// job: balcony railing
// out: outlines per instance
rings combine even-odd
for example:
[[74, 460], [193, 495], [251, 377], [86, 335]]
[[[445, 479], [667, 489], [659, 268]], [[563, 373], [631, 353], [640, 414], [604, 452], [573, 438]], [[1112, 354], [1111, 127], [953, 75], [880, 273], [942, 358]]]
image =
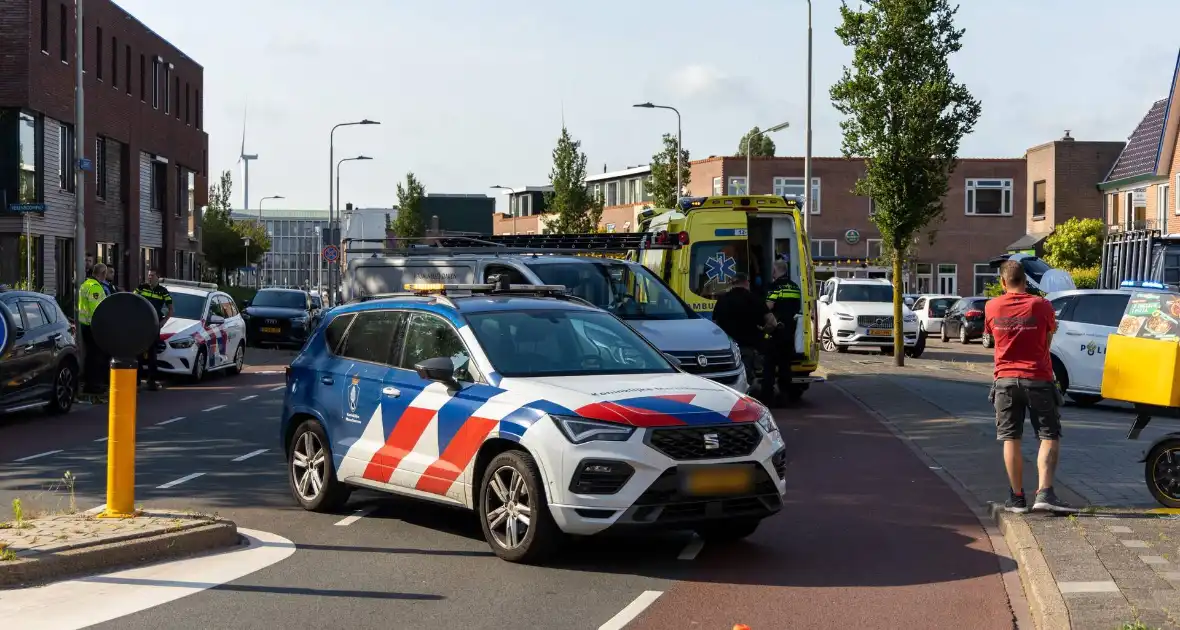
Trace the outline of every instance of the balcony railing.
[[1114, 233], [1147, 230], [1162, 230], [1165, 226], [1157, 219], [1144, 219], [1127, 222], [1122, 222], [1118, 224], [1107, 225], [1108, 233]]

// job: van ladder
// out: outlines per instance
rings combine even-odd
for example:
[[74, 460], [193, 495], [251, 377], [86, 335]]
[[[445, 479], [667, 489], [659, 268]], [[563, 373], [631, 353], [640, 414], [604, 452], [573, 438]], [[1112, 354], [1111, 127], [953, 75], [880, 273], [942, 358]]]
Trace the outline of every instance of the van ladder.
[[344, 244], [349, 254], [396, 255], [404, 256], [472, 253], [517, 254], [567, 252], [576, 253], [623, 253], [636, 250], [665, 250], [680, 249], [680, 244], [670, 239], [663, 241], [650, 233], [602, 233], [598, 234], [534, 234], [488, 235], [476, 237], [445, 236], [439, 237], [390, 237], [383, 239], [346, 239]]

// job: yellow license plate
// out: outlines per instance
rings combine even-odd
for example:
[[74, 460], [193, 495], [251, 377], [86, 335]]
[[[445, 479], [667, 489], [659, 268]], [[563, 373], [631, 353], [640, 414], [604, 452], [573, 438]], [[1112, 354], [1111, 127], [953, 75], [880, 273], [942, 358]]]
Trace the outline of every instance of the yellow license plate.
[[265, 333], [276, 333], [276, 334], [281, 332], [281, 328], [275, 327], [261, 327], [261, 331]]
[[871, 336], [892, 336], [893, 331], [885, 329], [870, 329], [867, 333]]
[[687, 494], [697, 496], [710, 496], [740, 494], [752, 491], [754, 483], [753, 468], [747, 464], [742, 466], [712, 466], [686, 470], [682, 482], [683, 491]]

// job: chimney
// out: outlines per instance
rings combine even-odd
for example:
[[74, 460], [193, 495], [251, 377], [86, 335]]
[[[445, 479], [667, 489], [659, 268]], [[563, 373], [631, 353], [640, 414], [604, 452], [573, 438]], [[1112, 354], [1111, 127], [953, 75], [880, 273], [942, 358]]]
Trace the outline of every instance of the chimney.
[[608, 172], [607, 165], [608, 164], [604, 163], [603, 168], [603, 173], [607, 173]]
[[1075, 137], [1074, 139], [1070, 134], [1070, 130], [1066, 129], [1064, 137], [1060, 140], [1063, 142], [1071, 142], [1075, 141]]

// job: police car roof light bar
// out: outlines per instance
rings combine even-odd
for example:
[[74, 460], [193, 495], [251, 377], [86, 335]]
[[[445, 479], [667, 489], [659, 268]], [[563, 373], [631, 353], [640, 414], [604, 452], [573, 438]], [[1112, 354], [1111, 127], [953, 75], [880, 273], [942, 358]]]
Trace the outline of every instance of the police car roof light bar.
[[218, 290], [218, 285], [214, 283], [210, 283], [194, 281], [165, 278], [160, 278], [160, 284], [167, 284], [179, 286], [193, 287], [212, 290]]

